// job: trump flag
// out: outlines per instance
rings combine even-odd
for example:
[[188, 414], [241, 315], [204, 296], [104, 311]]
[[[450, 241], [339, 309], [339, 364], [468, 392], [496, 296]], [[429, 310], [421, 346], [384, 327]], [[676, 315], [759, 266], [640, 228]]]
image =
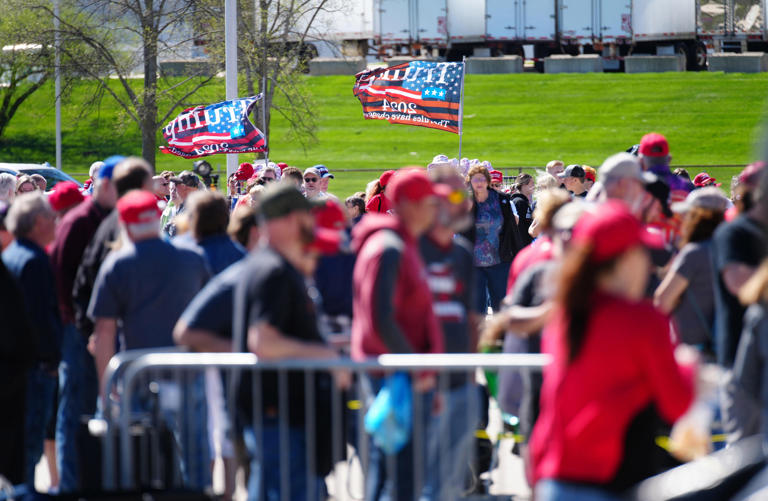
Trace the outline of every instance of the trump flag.
[[163, 135], [168, 144], [167, 148], [160, 146], [161, 151], [185, 158], [197, 158], [215, 154], [261, 152], [267, 151], [266, 137], [250, 122], [249, 115], [253, 107], [262, 96], [262, 94], [253, 97], [241, 98], [205, 106], [199, 106], [187, 109], [171, 121], [163, 130]]
[[422, 126], [460, 134], [461, 105], [464, 70], [464, 63], [444, 63], [424, 61], [413, 61], [390, 67], [364, 71], [357, 74], [353, 93], [362, 103], [364, 118], [385, 120], [394, 123]]

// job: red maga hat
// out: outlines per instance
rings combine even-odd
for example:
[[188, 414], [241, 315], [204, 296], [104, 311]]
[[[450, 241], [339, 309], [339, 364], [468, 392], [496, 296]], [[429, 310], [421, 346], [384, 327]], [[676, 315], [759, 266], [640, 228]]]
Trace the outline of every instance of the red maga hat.
[[120, 221], [126, 224], [140, 224], [152, 222], [160, 218], [161, 212], [157, 203], [157, 199], [154, 194], [148, 191], [140, 190], [136, 190], [130, 192], [118, 200], [117, 207]]
[[497, 170], [491, 170], [489, 171], [491, 179], [491, 182], [494, 182], [503, 183], [503, 173]]
[[591, 261], [595, 263], [603, 263], [619, 255], [637, 245], [643, 245], [653, 248], [659, 248], [664, 246], [660, 236], [648, 232], [632, 214], [624, 203], [620, 201], [609, 201], [599, 206], [595, 213], [585, 213], [574, 226], [572, 241], [578, 244], [592, 245]]
[[395, 172], [394, 170], [388, 170], [384, 172], [380, 175], [379, 182], [382, 187], [386, 187], [388, 184], [392, 176]]
[[437, 195], [432, 183], [424, 170], [417, 168], [400, 169], [393, 175], [386, 189], [386, 195], [388, 199], [395, 203], [406, 201], [417, 202], [422, 200], [427, 197]]
[[247, 180], [254, 175], [254, 168], [252, 164], [247, 162], [244, 162], [240, 164], [238, 169], [235, 174], [235, 180], [242, 181]]
[[667, 140], [663, 135], [656, 133], [648, 133], [642, 139], [639, 148], [639, 153], [644, 156], [653, 157], [664, 157], [669, 155], [669, 146]]
[[721, 183], [716, 183], [716, 179], [710, 176], [705, 172], [701, 172], [695, 176], [693, 180], [693, 184], [697, 187], [703, 187], [712, 185], [717, 187], [721, 187]]
[[58, 212], [65, 210], [82, 202], [85, 198], [81, 192], [77, 184], [71, 181], [65, 181], [56, 184], [53, 192], [49, 195], [48, 200], [53, 210]]
[[331, 199], [327, 199], [321, 206], [315, 207], [312, 211], [314, 215], [317, 226], [321, 228], [325, 228], [337, 230], [343, 229], [346, 225], [346, 220], [345, 215], [338, 203]]

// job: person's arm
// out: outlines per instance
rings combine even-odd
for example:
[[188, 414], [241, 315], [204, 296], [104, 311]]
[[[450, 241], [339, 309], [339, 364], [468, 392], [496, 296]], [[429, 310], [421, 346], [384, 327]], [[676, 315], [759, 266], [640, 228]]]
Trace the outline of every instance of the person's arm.
[[654, 305], [663, 313], [668, 315], [675, 309], [679, 302], [682, 295], [688, 287], [689, 283], [688, 279], [676, 272], [670, 270], [666, 275], [654, 293]]
[[722, 277], [726, 287], [731, 294], [737, 297], [741, 289], [748, 279], [752, 277], [755, 271], [755, 267], [743, 263], [733, 262], [725, 265], [721, 272]]
[[373, 304], [374, 310], [373, 315], [382, 341], [386, 346], [390, 353], [413, 353], [413, 349], [396, 321], [393, 300], [400, 266], [401, 250], [395, 247], [389, 247], [382, 253], [375, 278], [373, 294], [375, 298]]
[[117, 325], [117, 320], [114, 318], [107, 318], [97, 317], [95, 321], [94, 331], [89, 341], [89, 350], [94, 357], [98, 377], [100, 385], [100, 395], [104, 388], [104, 374], [110, 360], [115, 353], [115, 348]]
[[289, 358], [308, 358], [329, 359], [338, 358], [337, 352], [331, 348], [319, 343], [305, 341], [285, 336], [275, 327], [266, 322], [259, 322], [249, 327], [247, 341], [249, 350], [259, 357], [267, 360]]
[[541, 231], [541, 230], [538, 218], [534, 218], [529, 228], [528, 229], [528, 233], [530, 237], [534, 238], [534, 239], [538, 237]]
[[497, 314], [493, 316], [484, 329], [480, 342], [481, 346], [492, 346], [501, 338], [505, 332], [513, 332], [516, 336], [526, 338], [540, 332], [544, 327], [549, 319], [549, 316], [552, 310], [552, 302], [547, 302], [540, 305], [528, 307], [516, 305], [507, 307]]
[[232, 352], [232, 340], [218, 336], [215, 332], [204, 329], [190, 327], [184, 319], [180, 319], [175, 326], [173, 333], [174, 342], [178, 345], [187, 347], [198, 352]]

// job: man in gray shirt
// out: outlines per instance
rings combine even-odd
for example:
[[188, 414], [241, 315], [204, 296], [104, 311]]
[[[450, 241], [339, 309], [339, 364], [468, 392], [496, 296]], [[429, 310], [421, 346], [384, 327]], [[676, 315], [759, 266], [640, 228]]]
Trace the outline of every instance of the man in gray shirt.
[[[116, 203], [123, 236], [123, 246], [108, 255], [98, 273], [88, 311], [95, 324], [88, 348], [94, 356], [101, 389], [104, 388], [104, 373], [110, 358], [114, 355], [119, 324], [122, 350], [173, 347], [172, 329], [189, 302], [208, 280], [210, 276], [203, 257], [193, 251], [177, 248], [160, 238], [160, 213], [156, 198], [151, 192], [137, 190], [127, 194]], [[187, 418], [179, 421], [191, 429], [179, 430], [171, 424], [169, 428], [182, 437], [195, 437], [197, 444], [182, 443], [182, 457], [180, 466], [187, 488], [202, 488], [209, 484], [209, 475], [204, 393], [201, 378], [197, 378], [181, 389], [183, 402], [175, 412], [185, 412]], [[129, 404], [146, 411], [146, 403], [141, 398]], [[177, 422], [170, 412], [170, 423]]]

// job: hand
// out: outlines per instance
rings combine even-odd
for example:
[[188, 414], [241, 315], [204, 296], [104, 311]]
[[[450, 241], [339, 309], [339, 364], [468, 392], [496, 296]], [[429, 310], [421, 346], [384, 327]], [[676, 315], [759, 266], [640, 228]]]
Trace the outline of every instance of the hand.
[[433, 390], [436, 386], [436, 377], [433, 373], [428, 375], [423, 375], [414, 377], [413, 385], [413, 390], [419, 393], [424, 393], [428, 391]]
[[352, 372], [348, 370], [344, 369], [335, 369], [331, 371], [335, 384], [340, 389], [345, 390], [350, 388], [352, 384]]
[[87, 349], [89, 353], [93, 356], [96, 356], [96, 338], [94, 334], [91, 334], [88, 339]]

